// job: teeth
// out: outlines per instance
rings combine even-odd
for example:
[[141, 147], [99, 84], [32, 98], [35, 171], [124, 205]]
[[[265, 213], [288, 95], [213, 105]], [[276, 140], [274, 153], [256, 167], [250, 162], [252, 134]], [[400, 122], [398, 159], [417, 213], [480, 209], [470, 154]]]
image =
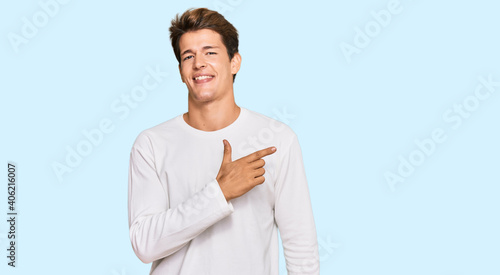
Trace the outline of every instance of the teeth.
[[200, 80], [208, 78], [212, 78], [212, 76], [203, 75], [205, 76], [200, 76], [195, 78], [195, 80]]

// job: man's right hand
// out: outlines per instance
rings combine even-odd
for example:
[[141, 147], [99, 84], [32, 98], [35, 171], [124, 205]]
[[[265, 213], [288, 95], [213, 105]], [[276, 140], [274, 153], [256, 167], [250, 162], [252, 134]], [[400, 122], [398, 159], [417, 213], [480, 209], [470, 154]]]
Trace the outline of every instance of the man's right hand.
[[277, 151], [275, 147], [270, 147], [260, 150], [232, 162], [232, 150], [228, 140], [223, 140], [224, 144], [224, 153], [222, 163], [216, 179], [227, 201], [241, 196], [249, 191], [257, 185], [261, 184], [266, 180], [263, 176], [265, 172], [264, 166], [265, 162], [262, 158], [268, 155], [272, 154]]

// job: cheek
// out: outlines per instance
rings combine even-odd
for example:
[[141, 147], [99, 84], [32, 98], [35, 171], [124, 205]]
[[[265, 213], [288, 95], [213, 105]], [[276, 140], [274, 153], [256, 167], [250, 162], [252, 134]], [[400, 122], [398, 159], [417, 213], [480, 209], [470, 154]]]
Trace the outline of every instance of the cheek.
[[188, 79], [188, 72], [184, 70], [181, 69], [181, 78], [183, 82], [186, 82]]
[[218, 65], [214, 65], [219, 75], [220, 76], [227, 77], [227, 76], [232, 74], [232, 69], [230, 64], [228, 64], [218, 63]]

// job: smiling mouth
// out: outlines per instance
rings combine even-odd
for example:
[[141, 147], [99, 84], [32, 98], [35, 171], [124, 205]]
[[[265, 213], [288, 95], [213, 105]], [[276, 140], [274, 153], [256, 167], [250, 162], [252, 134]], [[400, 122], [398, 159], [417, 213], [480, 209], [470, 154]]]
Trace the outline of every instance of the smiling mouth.
[[213, 78], [213, 76], [205, 75], [201, 75], [203, 76], [199, 76], [192, 79], [197, 80], [202, 80], [210, 78]]

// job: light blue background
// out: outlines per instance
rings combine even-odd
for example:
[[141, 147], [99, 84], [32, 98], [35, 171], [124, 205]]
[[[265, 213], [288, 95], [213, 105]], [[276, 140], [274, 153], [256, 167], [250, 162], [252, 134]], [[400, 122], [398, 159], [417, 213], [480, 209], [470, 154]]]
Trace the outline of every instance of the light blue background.
[[[0, 274], [102, 274], [115, 275], [148, 274], [150, 266], [142, 263], [134, 254], [128, 236], [127, 205], [127, 180], [130, 149], [139, 132], [187, 111], [187, 91], [178, 74], [177, 64], [170, 45], [168, 27], [173, 17], [191, 7], [215, 8], [223, 2], [229, 8], [222, 13], [239, 30], [242, 67], [235, 81], [236, 104], [272, 117], [284, 112], [290, 115], [286, 122], [294, 129], [300, 140], [313, 204], [320, 248], [322, 274], [446, 275], [479, 274], [500, 274], [499, 176], [500, 134], [500, 87], [479, 103], [458, 128], [444, 120], [443, 115], [456, 104], [463, 104], [480, 84], [479, 77], [500, 81], [499, 5], [497, 1], [400, 1], [400, 12], [391, 16], [390, 22], [371, 38], [369, 44], [347, 58], [340, 48], [343, 43], [354, 45], [357, 28], [364, 29], [375, 22], [371, 12], [386, 9], [391, 0], [365, 1], [260, 1], [238, 0], [168, 2], [164, 1], [69, 1], [25, 44], [19, 45], [17, 53], [9, 38], [12, 34], [22, 35], [23, 17], [30, 19], [42, 9], [38, 1], [1, 1], [0, 13], [1, 164], [5, 167], [9, 160], [18, 164], [18, 268], [9, 268], [4, 255], [0, 263]], [[81, 131], [97, 128], [101, 119], [112, 120], [114, 128], [72, 172], [64, 174], [61, 183], [52, 169], [53, 162], [65, 163], [68, 147], [74, 148], [85, 138]], [[418, 148], [414, 140], [428, 139], [435, 128], [443, 129], [446, 137], [411, 175], [391, 189], [384, 175], [388, 172], [397, 173], [400, 156], [407, 159]], [[158, 67], [170, 75], [122, 120], [111, 108], [111, 104], [140, 84], [149, 67]], [[7, 254], [7, 222], [0, 223], [0, 255]], [[0, 209], [3, 217], [7, 211], [7, 189], [5, 183], [0, 190]], [[2, 168], [1, 175], [5, 182], [6, 168]], [[281, 273], [286, 274], [282, 257]]]

